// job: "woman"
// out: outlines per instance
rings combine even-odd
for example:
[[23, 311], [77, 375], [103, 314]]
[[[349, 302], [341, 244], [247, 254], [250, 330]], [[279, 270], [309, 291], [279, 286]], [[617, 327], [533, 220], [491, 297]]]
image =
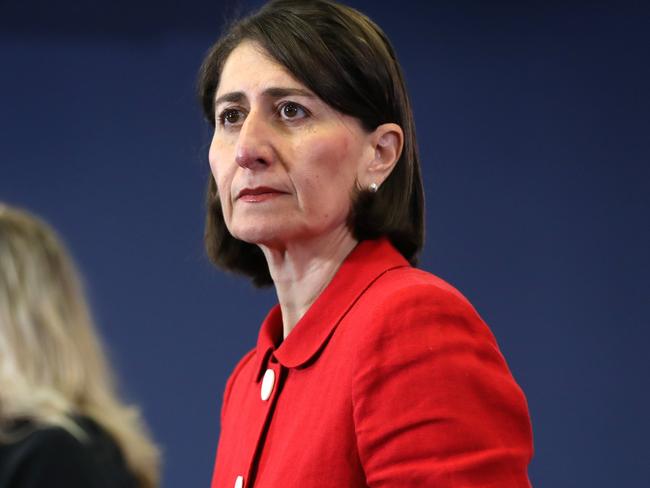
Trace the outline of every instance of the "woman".
[[101, 488], [156, 487], [158, 477], [158, 452], [146, 433], [136, 410], [123, 404], [116, 394], [110, 369], [97, 336], [72, 262], [54, 232], [43, 222], [23, 211], [0, 205], [0, 488], [64, 487], [69, 488]]
[[249, 275], [257, 286], [274, 285], [279, 301], [263, 322], [256, 347], [239, 362], [226, 385], [221, 415], [221, 431], [212, 484], [213, 488], [232, 487], [528, 487], [527, 466], [533, 451], [526, 400], [514, 381], [490, 331], [464, 297], [441, 279], [413, 267], [423, 243], [423, 196], [413, 119], [401, 71], [390, 43], [377, 25], [355, 10], [329, 1], [280, 0], [269, 3], [258, 12], [234, 24], [209, 52], [201, 69], [199, 90], [205, 115], [215, 128], [208, 157], [213, 177], [209, 181], [206, 244], [209, 256], [219, 267]]

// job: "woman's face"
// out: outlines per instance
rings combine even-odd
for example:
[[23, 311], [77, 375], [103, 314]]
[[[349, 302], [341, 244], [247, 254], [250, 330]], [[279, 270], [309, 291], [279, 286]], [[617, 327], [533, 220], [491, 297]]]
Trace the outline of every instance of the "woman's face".
[[363, 182], [363, 166], [375, 157], [370, 135], [361, 126], [357, 119], [341, 114], [326, 104], [295, 79], [256, 44], [244, 41], [228, 57], [223, 68], [215, 98], [216, 124], [209, 154], [211, 170], [216, 182], [226, 225], [233, 236], [247, 242], [269, 245], [284, 245], [346, 231], [346, 221], [351, 205], [351, 196], [357, 181]]

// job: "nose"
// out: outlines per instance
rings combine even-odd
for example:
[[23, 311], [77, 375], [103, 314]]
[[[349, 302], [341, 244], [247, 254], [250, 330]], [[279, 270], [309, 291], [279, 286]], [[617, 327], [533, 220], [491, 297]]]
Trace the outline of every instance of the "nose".
[[237, 164], [241, 167], [252, 170], [265, 168], [272, 162], [273, 154], [271, 139], [271, 129], [268, 124], [261, 115], [255, 111], [251, 111], [247, 116], [242, 125], [239, 132], [237, 143], [235, 160]]

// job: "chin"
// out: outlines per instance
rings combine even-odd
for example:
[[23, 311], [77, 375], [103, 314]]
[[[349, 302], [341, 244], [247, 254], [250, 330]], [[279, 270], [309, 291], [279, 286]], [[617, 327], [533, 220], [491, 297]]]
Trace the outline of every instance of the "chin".
[[283, 229], [275, 226], [263, 225], [258, 226], [248, 226], [236, 227], [231, 230], [231, 234], [236, 238], [247, 243], [260, 245], [281, 240], [282, 236], [286, 234]]
[[246, 242], [252, 244], [274, 248], [286, 247], [289, 243], [296, 243], [318, 235], [309, 229], [295, 225], [289, 226], [286, 221], [276, 223], [278, 225], [262, 225], [253, 227], [241, 228], [234, 228], [231, 234], [238, 239]]

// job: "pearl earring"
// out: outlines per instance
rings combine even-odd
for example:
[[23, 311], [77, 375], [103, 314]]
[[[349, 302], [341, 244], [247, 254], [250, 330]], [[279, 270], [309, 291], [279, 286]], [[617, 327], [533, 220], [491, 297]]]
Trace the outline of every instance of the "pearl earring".
[[378, 189], [378, 187], [377, 183], [374, 182], [369, 185], [369, 189], [372, 193], [376, 193]]

